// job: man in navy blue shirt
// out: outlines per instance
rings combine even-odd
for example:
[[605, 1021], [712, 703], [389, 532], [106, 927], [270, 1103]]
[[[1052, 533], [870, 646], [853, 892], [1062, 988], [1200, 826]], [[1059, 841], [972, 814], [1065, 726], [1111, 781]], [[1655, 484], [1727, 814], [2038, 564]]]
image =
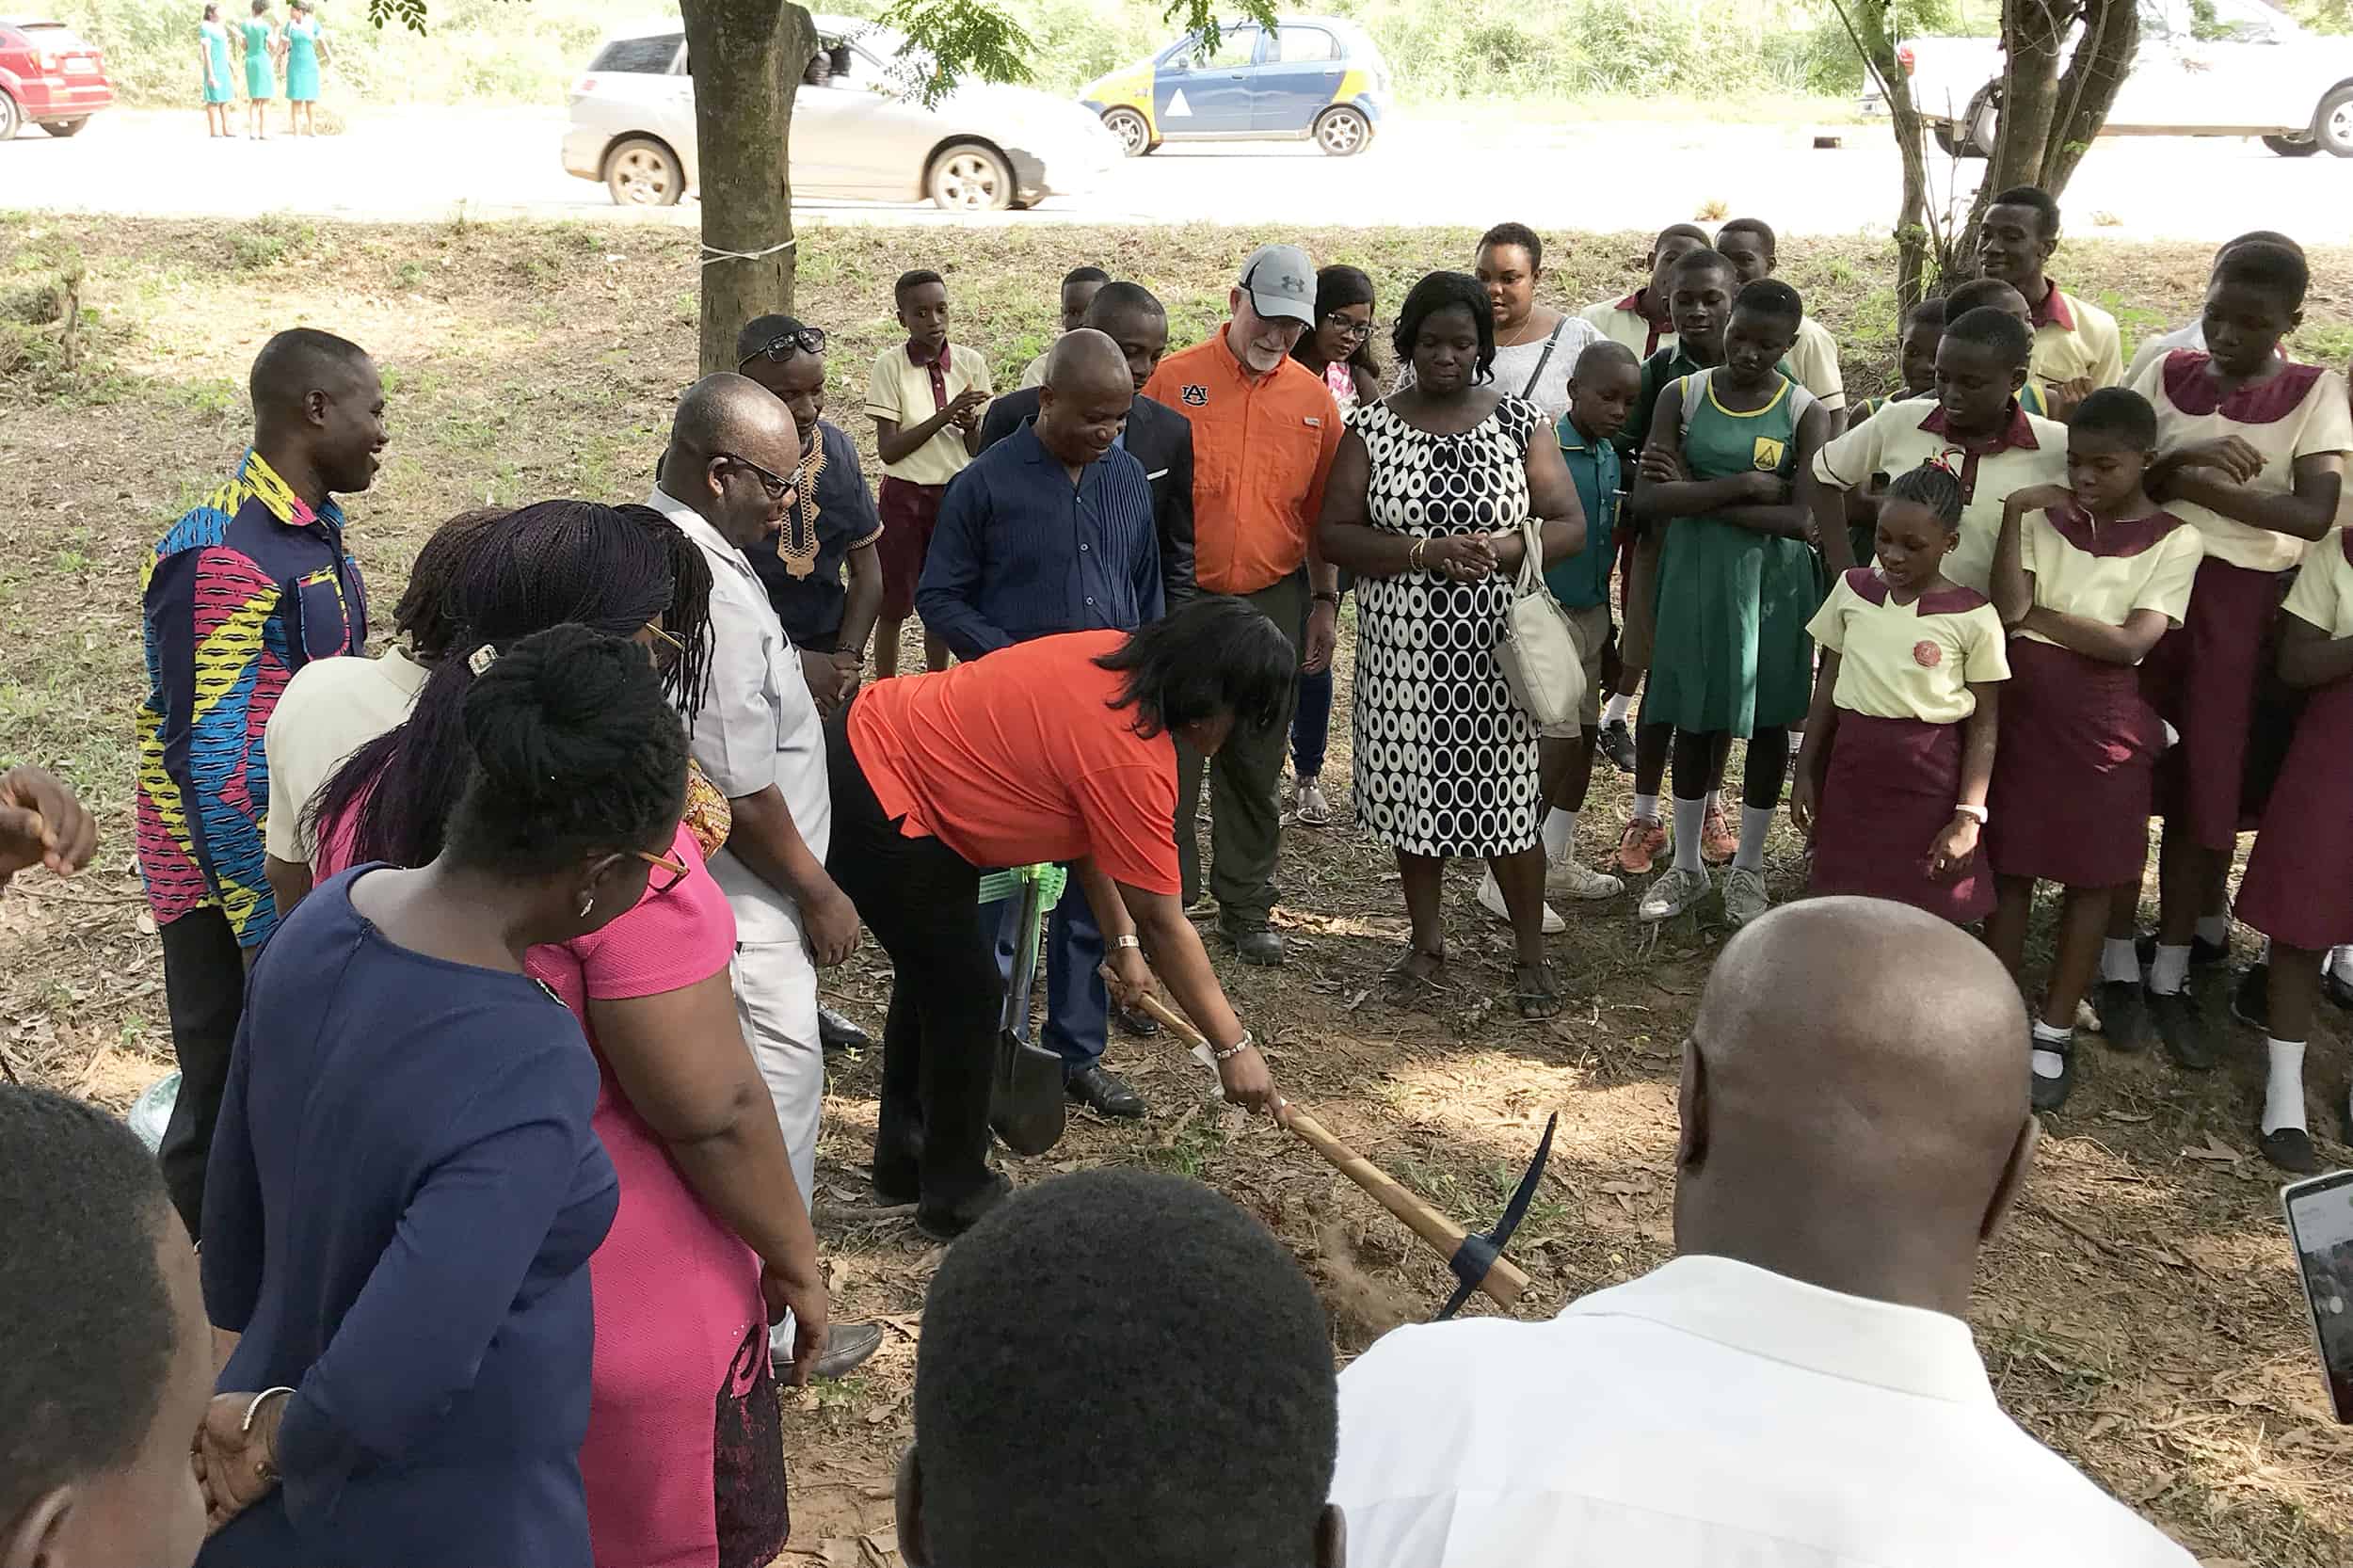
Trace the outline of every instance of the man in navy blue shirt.
[[[969, 660], [1038, 636], [1090, 630], [1133, 630], [1164, 613], [1151, 486], [1140, 462], [1116, 444], [1136, 395], [1125, 356], [1108, 334], [1082, 328], [1061, 338], [1049, 355], [1036, 416], [970, 463], [947, 488], [916, 596], [917, 614], [961, 658]], [[1064, 1057], [1069, 1096], [1109, 1116], [1140, 1117], [1145, 1106], [1136, 1091], [1101, 1066], [1109, 1000], [1097, 972], [1103, 957], [1102, 936], [1075, 878], [1049, 924], [1048, 1045]], [[1019, 907], [1007, 900], [982, 912], [984, 924], [999, 932], [1000, 966], [1009, 976]]]

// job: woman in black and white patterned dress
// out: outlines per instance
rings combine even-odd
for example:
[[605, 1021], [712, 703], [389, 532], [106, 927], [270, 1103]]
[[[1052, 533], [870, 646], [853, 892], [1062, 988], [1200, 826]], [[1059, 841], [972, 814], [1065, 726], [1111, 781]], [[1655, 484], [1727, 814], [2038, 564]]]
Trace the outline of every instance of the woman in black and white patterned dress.
[[1393, 337], [1399, 358], [1413, 368], [1413, 383], [1357, 412], [1336, 458], [1318, 535], [1326, 558], [1357, 573], [1359, 606], [1354, 678], [1354, 801], [1358, 820], [1397, 853], [1413, 933], [1408, 952], [1390, 971], [1394, 990], [1407, 997], [1443, 988], [1442, 869], [1449, 856], [1486, 859], [1503, 889], [1517, 946], [1514, 997], [1523, 1016], [1550, 1016], [1561, 1001], [1543, 952], [1544, 855], [1536, 728], [1512, 698], [1495, 654], [1523, 552], [1521, 521], [1533, 511], [1547, 562], [1581, 548], [1583, 524], [1573, 485], [1548, 422], [1535, 406], [1492, 386], [1493, 318], [1484, 291], [1467, 275], [1441, 272], [1425, 277], [1406, 297]]

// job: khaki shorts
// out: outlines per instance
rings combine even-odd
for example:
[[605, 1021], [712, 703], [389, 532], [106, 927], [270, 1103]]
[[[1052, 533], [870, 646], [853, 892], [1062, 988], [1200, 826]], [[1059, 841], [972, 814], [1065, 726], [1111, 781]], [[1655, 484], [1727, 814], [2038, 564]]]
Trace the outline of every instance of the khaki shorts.
[[1625, 588], [1620, 654], [1623, 667], [1622, 685], [1631, 691], [1634, 675], [1648, 669], [1655, 645], [1657, 584], [1665, 528], [1655, 524], [1637, 538], [1629, 553], [1625, 572]]
[[1578, 713], [1581, 726], [1589, 729], [1598, 727], [1602, 710], [1603, 663], [1611, 630], [1611, 617], [1607, 604], [1577, 608], [1564, 607], [1582, 665], [1585, 680], [1584, 697]]

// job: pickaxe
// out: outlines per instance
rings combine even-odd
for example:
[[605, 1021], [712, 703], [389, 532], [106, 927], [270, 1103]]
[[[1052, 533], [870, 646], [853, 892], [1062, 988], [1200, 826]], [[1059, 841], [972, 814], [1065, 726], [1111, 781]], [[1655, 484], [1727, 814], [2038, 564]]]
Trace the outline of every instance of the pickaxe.
[[[1558, 1112], [1548, 1120], [1538, 1150], [1493, 1231], [1470, 1233], [1359, 1154], [1297, 1106], [1286, 1104], [1274, 1118], [1404, 1224], [1446, 1259], [1460, 1284], [1433, 1320], [1453, 1317], [1475, 1288], [1507, 1308], [1516, 1303], [1529, 1288], [1529, 1278], [1501, 1254], [1529, 1205], [1547, 1160]], [[1142, 1006], [1213, 1067], [1209, 1042], [1158, 996], [1146, 995]]]

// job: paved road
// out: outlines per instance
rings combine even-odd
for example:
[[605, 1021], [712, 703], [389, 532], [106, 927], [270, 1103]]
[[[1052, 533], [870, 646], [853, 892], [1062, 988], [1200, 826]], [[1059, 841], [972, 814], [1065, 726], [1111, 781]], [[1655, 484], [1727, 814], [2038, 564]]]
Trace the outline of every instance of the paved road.
[[[1176, 147], [1122, 166], [1106, 187], [1084, 199], [1058, 198], [1035, 213], [954, 218], [922, 208], [840, 203], [813, 206], [810, 213], [840, 221], [1407, 224], [1484, 225], [1507, 216], [1550, 230], [1638, 230], [1711, 211], [1762, 214], [1787, 234], [1886, 231], [1897, 184], [1892, 142], [1881, 125], [1845, 125], [1841, 150], [1813, 150], [1808, 128], [1625, 122], [1518, 126], [1492, 118], [1403, 121], [1358, 159], [1330, 160], [1297, 143]], [[566, 176], [557, 160], [561, 110], [388, 110], [359, 114], [346, 135], [312, 141], [208, 141], [197, 113], [121, 112], [103, 116], [71, 142], [32, 131], [0, 149], [0, 206], [62, 208], [143, 216], [248, 216], [276, 210], [368, 219], [443, 219], [460, 204], [475, 216], [580, 216], [626, 221], [695, 222], [693, 206], [649, 214], [617, 214], [600, 185]], [[2086, 161], [2067, 195], [2075, 232], [2214, 241], [2253, 227], [2282, 227], [2311, 242], [2353, 241], [2353, 159], [2280, 159], [2250, 140], [2138, 139], [2103, 142]], [[1957, 166], [1964, 195], [1985, 166]], [[1931, 155], [1940, 191], [1957, 167]]]

